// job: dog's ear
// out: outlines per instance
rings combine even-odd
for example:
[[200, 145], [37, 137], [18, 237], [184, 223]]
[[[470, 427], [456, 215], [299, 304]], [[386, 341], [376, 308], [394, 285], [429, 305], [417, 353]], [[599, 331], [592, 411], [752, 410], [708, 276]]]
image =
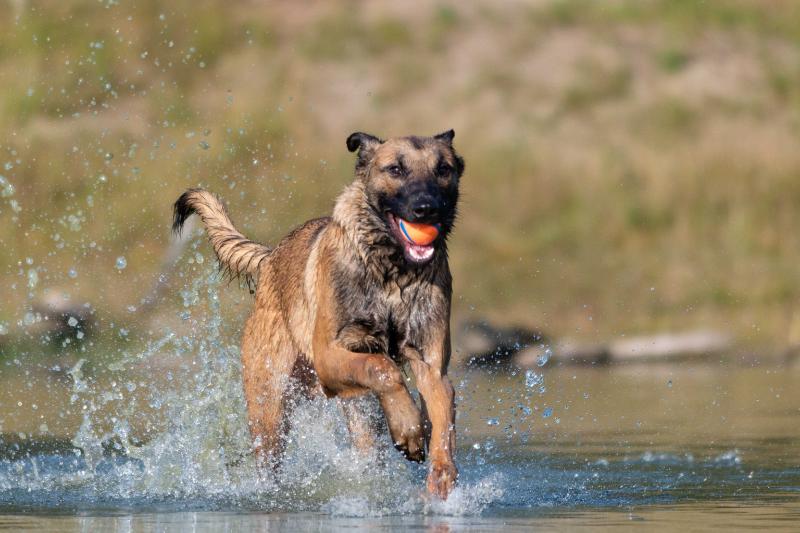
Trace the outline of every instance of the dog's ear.
[[[452, 142], [456, 133], [451, 129], [439, 134], [438, 134], [433, 137], [435, 140], [445, 142], [452, 150]], [[456, 163], [456, 169], [458, 176], [462, 175], [464, 171], [464, 161], [462, 157], [461, 157], [453, 151], [455, 157]]]
[[363, 151], [368, 150], [383, 142], [381, 139], [366, 133], [360, 132], [353, 133], [347, 138], [346, 143], [347, 147], [350, 152], [354, 152], [357, 150]]
[[446, 144], [451, 145], [455, 135], [453, 128], [442, 133], [435, 135], [434, 139], [445, 142]]

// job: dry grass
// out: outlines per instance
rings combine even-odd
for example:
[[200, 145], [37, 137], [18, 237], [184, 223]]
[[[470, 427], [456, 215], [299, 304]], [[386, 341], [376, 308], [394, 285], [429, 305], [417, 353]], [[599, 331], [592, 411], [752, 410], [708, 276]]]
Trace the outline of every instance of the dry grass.
[[[780, 1], [541, 1], [503, 3], [400, 3], [384, 9], [372, 4], [209, 2], [76, 3], [24, 2], [16, 18], [8, 8], [0, 21], [0, 128], [4, 132], [0, 172], [15, 190], [0, 201], [0, 321], [13, 330], [43, 290], [52, 286], [95, 304], [105, 316], [131, 321], [126, 310], [149, 287], [167, 241], [171, 201], [186, 187], [201, 184], [221, 193], [246, 234], [272, 242], [301, 220], [328, 212], [334, 196], [351, 177], [352, 158], [343, 147], [346, 134], [359, 129], [383, 135], [436, 132], [454, 126], [457, 144], [467, 160], [461, 223], [452, 244], [457, 316], [486, 316], [538, 326], [554, 333], [589, 337], [703, 325], [729, 328], [745, 339], [782, 341], [798, 296], [800, 172], [800, 6]], [[128, 259], [124, 272], [114, 268], [118, 255]], [[39, 280], [29, 288], [31, 269]]]

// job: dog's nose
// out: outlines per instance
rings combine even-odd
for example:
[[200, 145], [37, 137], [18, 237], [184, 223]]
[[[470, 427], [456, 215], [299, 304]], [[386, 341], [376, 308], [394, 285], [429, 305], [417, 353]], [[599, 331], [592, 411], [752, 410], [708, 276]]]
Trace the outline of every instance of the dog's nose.
[[435, 202], [428, 200], [423, 200], [415, 203], [411, 208], [411, 212], [415, 219], [416, 220], [422, 220], [429, 219], [436, 215], [439, 209]]

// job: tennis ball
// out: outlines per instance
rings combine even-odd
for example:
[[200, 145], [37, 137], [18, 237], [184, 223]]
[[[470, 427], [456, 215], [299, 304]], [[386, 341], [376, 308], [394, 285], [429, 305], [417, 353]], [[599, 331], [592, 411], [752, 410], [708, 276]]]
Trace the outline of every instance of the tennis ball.
[[412, 243], [418, 245], [428, 245], [436, 239], [440, 230], [438, 225], [432, 225], [417, 223], [412, 223], [398, 218], [397, 220], [400, 228], [405, 237]]

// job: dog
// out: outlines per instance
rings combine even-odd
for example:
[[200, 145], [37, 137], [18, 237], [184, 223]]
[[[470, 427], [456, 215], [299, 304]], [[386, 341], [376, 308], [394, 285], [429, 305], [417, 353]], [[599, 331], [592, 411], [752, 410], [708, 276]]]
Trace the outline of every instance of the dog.
[[[464, 162], [453, 146], [454, 132], [450, 130], [430, 137], [408, 136], [385, 140], [358, 131], [345, 140], [349, 152], [356, 152], [355, 177], [336, 200], [331, 217], [313, 219], [295, 229], [272, 248], [249, 240], [235, 228], [220, 198], [202, 189], [188, 189], [174, 204], [173, 230], [178, 234], [187, 218], [195, 213], [201, 218], [221, 267], [234, 276], [242, 276], [254, 287], [255, 307], [246, 322], [241, 343], [243, 384], [254, 451], [260, 464], [279, 464], [290, 417], [290, 405], [298, 393], [315, 390], [341, 399], [350, 432], [358, 446], [371, 446], [374, 434], [367, 417], [352, 399], [372, 392], [380, 402], [393, 443], [409, 460], [424, 462], [427, 453], [430, 462], [426, 483], [428, 492], [445, 500], [455, 486], [458, 474], [454, 460], [455, 440], [455, 394], [447, 373], [451, 353], [450, 322], [452, 279], [447, 256], [447, 239], [453, 229]], [[408, 223], [439, 229], [434, 241], [419, 245], [403, 232]], [[413, 373], [421, 401], [418, 408], [407, 387], [402, 369], [407, 365]]]

